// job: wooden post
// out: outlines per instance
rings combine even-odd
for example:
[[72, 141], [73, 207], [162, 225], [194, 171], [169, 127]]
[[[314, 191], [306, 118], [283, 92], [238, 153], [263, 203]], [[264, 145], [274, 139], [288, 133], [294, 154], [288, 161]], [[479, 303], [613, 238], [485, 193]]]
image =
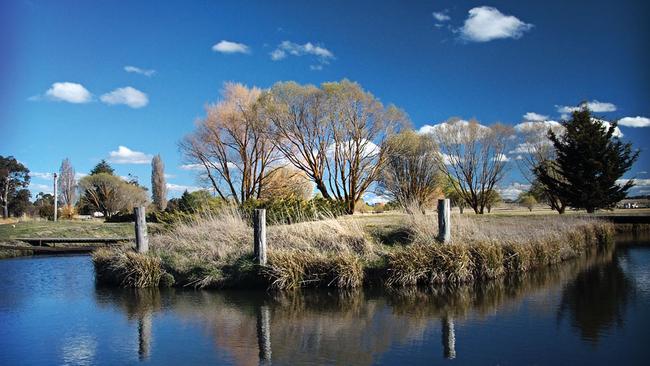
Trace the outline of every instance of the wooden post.
[[438, 238], [441, 242], [446, 243], [450, 242], [451, 236], [450, 208], [450, 199], [439, 199], [437, 208], [438, 214], [438, 221], [439, 231]]
[[146, 253], [148, 250], [148, 239], [146, 221], [145, 208], [141, 206], [141, 207], [134, 207], [135, 226], [136, 251], [139, 253]]
[[54, 188], [53, 186], [54, 194], [54, 212], [53, 217], [55, 222], [57, 221], [58, 209], [58, 199], [57, 180], [57, 174], [55, 173], [53, 174], [54, 182]]
[[254, 253], [255, 263], [259, 265], [266, 265], [267, 261], [266, 227], [265, 209], [255, 209], [253, 218], [254, 238]]

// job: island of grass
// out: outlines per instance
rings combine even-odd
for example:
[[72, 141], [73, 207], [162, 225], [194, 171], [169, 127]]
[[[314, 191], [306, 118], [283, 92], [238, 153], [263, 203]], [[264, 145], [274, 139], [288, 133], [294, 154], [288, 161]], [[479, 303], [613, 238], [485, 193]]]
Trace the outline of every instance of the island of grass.
[[324, 287], [351, 288], [374, 284], [396, 287], [430, 284], [458, 284], [497, 278], [559, 263], [608, 246], [613, 242], [614, 226], [607, 221], [579, 216], [547, 216], [491, 217], [453, 215], [452, 220], [452, 242], [444, 244], [437, 241], [437, 217], [430, 215], [387, 214], [364, 216], [349, 216], [285, 225], [272, 225], [267, 228], [268, 262], [266, 266], [255, 266], [253, 259], [253, 230], [248, 221], [235, 209], [227, 209], [214, 214], [198, 217], [190, 222], [177, 224], [165, 232], [150, 237], [150, 252], [145, 254], [124, 250], [99, 249], [93, 256], [98, 282], [129, 287], [172, 286], [187, 286], [203, 288], [248, 287], [260, 286], [277, 289], [292, 289], [302, 287]]

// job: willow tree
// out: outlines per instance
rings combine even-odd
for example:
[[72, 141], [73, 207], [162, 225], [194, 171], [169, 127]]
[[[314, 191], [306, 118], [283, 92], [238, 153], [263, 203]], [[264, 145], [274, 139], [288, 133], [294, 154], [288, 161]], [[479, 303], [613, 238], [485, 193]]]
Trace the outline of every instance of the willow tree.
[[303, 172], [311, 179], [324, 197], [338, 200], [344, 202], [347, 213], [353, 213], [356, 204], [378, 177], [386, 155], [380, 148], [386, 138], [396, 132], [407, 120], [404, 113], [392, 105], [386, 107], [370, 93], [362, 89], [359, 84], [346, 80], [338, 82], [323, 83], [320, 88], [289, 83], [276, 84], [265, 98], [265, 114], [272, 124], [273, 140], [277, 148], [287, 162]]
[[378, 180], [377, 193], [389, 197], [407, 211], [412, 209], [423, 210], [430, 206], [435, 199], [443, 194], [444, 179], [435, 167], [438, 153], [435, 142], [431, 135], [425, 134], [418, 134], [411, 130], [406, 130], [387, 139], [382, 147], [386, 155], [386, 159]]
[[181, 151], [188, 162], [199, 166], [205, 178], [220, 197], [224, 199], [233, 199], [238, 205], [250, 199], [259, 199], [263, 188], [264, 177], [272, 170], [277, 159], [276, 149], [267, 132], [269, 128], [266, 119], [261, 118], [259, 105], [260, 89], [247, 87], [241, 84], [226, 83], [221, 93], [222, 99], [218, 102], [207, 107], [207, 116], [197, 122], [195, 131], [184, 138], [180, 144]]
[[506, 154], [510, 149], [513, 139], [514, 132], [512, 128], [498, 123], [489, 127], [480, 124], [475, 120], [467, 121], [455, 119], [434, 126], [431, 132], [440, 150], [437, 159], [437, 167], [447, 178], [455, 192], [478, 214], [483, 214], [487, 206], [491, 206], [493, 195], [498, 183], [502, 180], [506, 172], [508, 159]]
[[167, 203], [167, 192], [166, 181], [164, 173], [164, 164], [160, 155], [158, 153], [152, 160], [152, 173], [151, 177], [152, 193], [152, 200], [154, 204], [158, 210], [165, 210]]

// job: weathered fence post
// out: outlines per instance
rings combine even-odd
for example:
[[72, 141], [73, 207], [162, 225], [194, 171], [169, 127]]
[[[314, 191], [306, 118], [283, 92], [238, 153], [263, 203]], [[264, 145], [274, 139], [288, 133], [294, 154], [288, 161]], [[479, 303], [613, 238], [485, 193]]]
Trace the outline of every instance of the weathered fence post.
[[259, 265], [266, 265], [267, 261], [266, 227], [265, 209], [256, 209], [253, 216], [254, 240], [254, 251], [255, 263]]
[[53, 173], [54, 184], [53, 188], [54, 200], [54, 211], [53, 218], [55, 222], [57, 221], [58, 211], [58, 200], [57, 177], [57, 173]]
[[450, 199], [439, 199], [437, 208], [438, 214], [438, 222], [439, 230], [438, 239], [444, 243], [450, 242], [451, 236], [450, 209]]
[[135, 224], [135, 229], [136, 251], [139, 253], [146, 253], [148, 250], [148, 239], [146, 221], [145, 208], [141, 206], [134, 208]]

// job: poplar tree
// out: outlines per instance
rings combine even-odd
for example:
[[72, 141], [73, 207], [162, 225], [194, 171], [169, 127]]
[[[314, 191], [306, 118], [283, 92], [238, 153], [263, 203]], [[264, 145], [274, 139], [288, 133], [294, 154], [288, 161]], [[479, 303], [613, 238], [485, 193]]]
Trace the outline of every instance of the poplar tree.
[[166, 182], [164, 174], [164, 164], [160, 155], [156, 155], [152, 160], [152, 174], [151, 178], [152, 188], [152, 199], [155, 206], [160, 210], [165, 210], [167, 203], [167, 195]]
[[571, 207], [585, 209], [589, 214], [598, 209], [608, 209], [614, 207], [616, 203], [625, 198], [628, 191], [635, 183], [630, 179], [624, 184], [617, 184], [617, 180], [621, 178], [623, 174], [629, 170], [638, 157], [639, 151], [632, 151], [632, 143], [624, 143], [614, 135], [617, 125], [615, 121], [608, 126], [601, 120], [594, 118], [590, 110], [584, 105], [579, 109], [573, 112], [570, 120], [561, 122], [566, 130], [560, 136], [549, 130], [549, 137], [556, 151], [557, 157], [552, 166], [546, 165], [538, 166], [535, 170], [536, 177], [554, 193], [566, 200]]

